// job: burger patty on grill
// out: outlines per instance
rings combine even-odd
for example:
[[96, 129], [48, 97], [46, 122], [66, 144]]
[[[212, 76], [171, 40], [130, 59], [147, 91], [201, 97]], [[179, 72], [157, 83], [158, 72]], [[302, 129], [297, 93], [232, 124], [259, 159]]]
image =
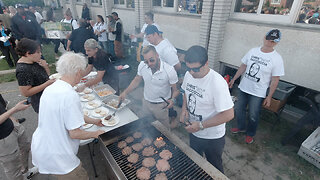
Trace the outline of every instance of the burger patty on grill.
[[130, 143], [134, 141], [134, 138], [131, 136], [129, 136], [125, 139], [126, 143]]
[[171, 157], [172, 159], [172, 153], [168, 150], [163, 150], [159, 155], [162, 159], [169, 160]]
[[127, 158], [128, 162], [133, 163], [134, 164], [138, 162], [139, 155], [136, 153], [131, 153], [133, 154], [129, 154], [131, 155]]
[[145, 156], [152, 156], [156, 153], [154, 151], [156, 150], [151, 146], [149, 146], [147, 147], [142, 151], [142, 155]]
[[126, 146], [126, 147], [122, 149], [122, 154], [128, 156], [126, 155], [130, 155], [132, 152], [132, 148], [128, 146]]
[[160, 173], [158, 174], [157, 174], [154, 180], [168, 180], [165, 173]]
[[139, 151], [143, 148], [143, 145], [141, 143], [138, 143], [134, 144], [130, 147], [134, 148], [132, 149], [138, 152]]
[[146, 180], [150, 179], [150, 177], [151, 173], [149, 169], [145, 167], [141, 167], [143, 168], [138, 169], [136, 173], [137, 178], [141, 180]]
[[142, 165], [149, 168], [149, 167], [153, 167], [156, 163], [154, 159], [155, 158], [149, 157], [147, 158], [146, 158], [142, 161]]
[[166, 145], [165, 141], [161, 140], [156, 140], [155, 139], [154, 144], [157, 148], [159, 148]]
[[117, 148], [121, 148], [121, 149], [127, 146], [127, 143], [124, 141], [120, 141], [117, 146], [119, 147]]
[[140, 132], [135, 132], [133, 135], [134, 138], [138, 139], [142, 137], [142, 133]]
[[141, 143], [143, 146], [147, 146], [151, 144], [152, 142], [153, 141], [149, 138], [144, 138], [141, 142]]
[[162, 171], [162, 172], [166, 171], [170, 169], [170, 166], [167, 160], [163, 159], [159, 159], [161, 160], [158, 160], [156, 166], [158, 170], [158, 171]]

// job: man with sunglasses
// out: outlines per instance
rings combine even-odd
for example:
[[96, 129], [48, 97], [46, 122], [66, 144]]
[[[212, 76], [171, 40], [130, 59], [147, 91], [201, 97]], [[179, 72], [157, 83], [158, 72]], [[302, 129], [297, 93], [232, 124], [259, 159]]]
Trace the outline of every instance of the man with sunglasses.
[[174, 68], [168, 64], [160, 60], [159, 56], [154, 47], [148, 44], [143, 50], [144, 61], [140, 62], [138, 67], [138, 71], [136, 76], [130, 84], [119, 97], [121, 100], [125, 99], [126, 95], [139, 86], [140, 83], [143, 79], [144, 83], [144, 94], [143, 105], [142, 109], [143, 113], [142, 116], [146, 116], [151, 115], [156, 119], [161, 121], [164, 125], [168, 127], [170, 126], [168, 114], [168, 109], [173, 107], [175, 99], [179, 94], [176, 84], [178, 80], [177, 74]]
[[[277, 45], [281, 38], [281, 32], [277, 29], [273, 29], [267, 33], [263, 40], [263, 46], [251, 49], [241, 60], [242, 63], [234, 77], [229, 83], [229, 87], [232, 88], [235, 81], [242, 75], [244, 75], [240, 82], [239, 88], [238, 99], [235, 110], [236, 110], [237, 128], [231, 128], [231, 132], [235, 134], [237, 133], [246, 132], [245, 142], [249, 144], [255, 140], [253, 138], [256, 133], [256, 130], [258, 126], [259, 118], [262, 104], [265, 106], [270, 107], [271, 99], [277, 87], [280, 77], [284, 75], [284, 71], [283, 60], [280, 54], [278, 54], [274, 48]], [[247, 127], [246, 125], [246, 113], [247, 105], [249, 110], [249, 119]], [[266, 97], [268, 87], [270, 91]]]
[[187, 69], [182, 86], [182, 88], [185, 92], [183, 99], [183, 104], [179, 121], [188, 125], [184, 128], [190, 133], [190, 146], [201, 155], [204, 153], [208, 161], [220, 171], [223, 173], [222, 159], [222, 155], [225, 143], [225, 123], [231, 120], [234, 116], [233, 103], [229, 92], [227, 83], [221, 75], [208, 67], [208, 57], [206, 49], [200, 46], [193, 46], [188, 49], [185, 55], [185, 60]]

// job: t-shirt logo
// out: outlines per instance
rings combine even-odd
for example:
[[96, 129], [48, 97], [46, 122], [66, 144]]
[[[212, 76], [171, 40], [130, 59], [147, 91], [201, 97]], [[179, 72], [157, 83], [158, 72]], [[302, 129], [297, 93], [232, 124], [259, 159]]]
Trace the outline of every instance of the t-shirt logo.
[[188, 97], [188, 103], [187, 107], [189, 114], [190, 121], [202, 121], [202, 115], [199, 115], [195, 114], [196, 107], [197, 103], [196, 96], [194, 94], [190, 93]]
[[261, 78], [257, 77], [256, 76], [260, 70], [260, 65], [256, 63], [253, 63], [253, 65], [252, 63], [248, 72], [246, 72], [245, 77], [253, 81], [258, 82], [261, 80], [259, 79]]

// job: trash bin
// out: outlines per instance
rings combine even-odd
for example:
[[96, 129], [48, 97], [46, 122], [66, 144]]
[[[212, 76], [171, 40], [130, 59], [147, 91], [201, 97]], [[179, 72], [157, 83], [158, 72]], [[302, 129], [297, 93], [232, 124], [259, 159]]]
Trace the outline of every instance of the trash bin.
[[[131, 81], [130, 75], [131, 67], [130, 68], [127, 64], [128, 67], [124, 69], [120, 69], [116, 68], [119, 66], [114, 66], [115, 71], [114, 72], [114, 77], [116, 81], [116, 85], [115, 89], [117, 93], [115, 94], [119, 95], [120, 94], [120, 90], [127, 88]], [[119, 65], [122, 66], [124, 65]]]
[[273, 98], [281, 101], [286, 100], [290, 95], [296, 87], [295, 85], [291, 84], [281, 81], [279, 81], [277, 88], [273, 95]]

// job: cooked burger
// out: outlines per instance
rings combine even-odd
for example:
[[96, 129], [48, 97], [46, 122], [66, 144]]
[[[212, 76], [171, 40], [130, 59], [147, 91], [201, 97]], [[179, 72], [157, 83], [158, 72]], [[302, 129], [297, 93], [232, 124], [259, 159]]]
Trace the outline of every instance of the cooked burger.
[[156, 150], [151, 146], [149, 146], [147, 147], [142, 151], [142, 155], [145, 156], [152, 156], [156, 153], [154, 151]]
[[144, 138], [141, 143], [143, 146], [149, 146], [152, 142], [153, 141], [149, 138]]
[[132, 148], [128, 146], [126, 146], [126, 147], [122, 149], [122, 154], [127, 156], [131, 154], [132, 152]]
[[165, 141], [161, 140], [156, 140], [155, 139], [154, 144], [157, 148], [159, 148], [166, 145]]
[[150, 175], [151, 173], [149, 169], [145, 167], [141, 167], [143, 168], [138, 169], [136, 173], [137, 178], [141, 180], [146, 180], [150, 179]]
[[118, 144], [118, 148], [122, 148], [121, 149], [127, 146], [127, 143], [124, 141], [120, 141]]
[[133, 135], [134, 138], [138, 139], [142, 137], [142, 133], [140, 132], [135, 132]]
[[168, 150], [163, 150], [159, 155], [162, 159], [169, 160], [171, 157], [172, 159], [172, 153]]
[[127, 158], [128, 162], [133, 163], [134, 164], [138, 162], [139, 155], [136, 153], [131, 153], [133, 154], [129, 154], [131, 155]]
[[149, 167], [153, 167], [156, 163], [154, 159], [155, 158], [147, 157], [149, 158], [145, 158], [142, 162], [142, 165], [149, 168]]
[[143, 147], [144, 146], [140, 143], [137, 143], [132, 145], [133, 150], [137, 151], [137, 152], [141, 150]]
[[157, 174], [154, 180], [168, 180], [165, 173], [159, 173], [161, 174]]
[[163, 159], [159, 159], [161, 160], [158, 160], [156, 166], [158, 170], [158, 171], [162, 171], [162, 172], [166, 171], [170, 169], [170, 166], [167, 160]]
[[130, 143], [134, 141], [134, 138], [131, 136], [129, 136], [124, 140], [128, 143]]

